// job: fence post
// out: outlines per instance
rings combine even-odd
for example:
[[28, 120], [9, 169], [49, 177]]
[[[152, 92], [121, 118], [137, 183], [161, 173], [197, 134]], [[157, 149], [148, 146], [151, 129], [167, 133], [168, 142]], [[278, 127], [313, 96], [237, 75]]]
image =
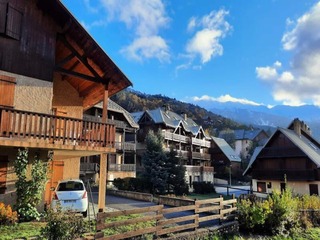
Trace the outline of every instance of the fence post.
[[198, 201], [195, 199], [194, 202], [195, 207], [194, 210], [194, 214], [198, 216], [196, 217], [195, 218], [194, 222], [196, 226], [194, 230], [196, 230], [199, 225], [199, 216], [198, 212], [199, 214], [199, 209], [200, 205]]
[[220, 215], [219, 220], [219, 225], [223, 224], [222, 223], [223, 214], [222, 216], [221, 213], [222, 208], [223, 210], [223, 196], [221, 195], [218, 197], [222, 198], [222, 200], [220, 200], [219, 205], [219, 217]]
[[162, 229], [162, 224], [159, 224], [160, 220], [162, 220], [164, 218], [163, 214], [163, 210], [164, 206], [162, 203], [162, 205], [158, 205], [158, 210], [156, 211], [156, 215], [161, 215], [161, 219], [158, 219], [157, 217], [156, 222], [156, 228], [155, 237], [154, 235], [153, 239], [158, 239], [159, 237], [158, 233], [160, 229], [161, 231]]

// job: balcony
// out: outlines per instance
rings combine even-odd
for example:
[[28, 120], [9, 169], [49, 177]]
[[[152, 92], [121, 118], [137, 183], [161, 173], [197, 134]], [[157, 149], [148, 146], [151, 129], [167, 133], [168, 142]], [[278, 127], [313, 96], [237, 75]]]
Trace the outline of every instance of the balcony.
[[214, 171], [214, 167], [204, 166], [198, 166], [184, 165], [186, 169], [187, 172], [192, 173], [200, 173], [198, 174], [207, 173], [212, 173], [213, 175]]
[[193, 152], [192, 153], [192, 158], [194, 159], [207, 160], [211, 160], [211, 155], [207, 153]]
[[[52, 115], [25, 111], [11, 109], [0, 107], [0, 138], [4, 138], [5, 143], [13, 147], [14, 141], [21, 147], [21, 141], [29, 143], [22, 146], [29, 146], [48, 147], [52, 149], [60, 149], [77, 150], [77, 148], [85, 147], [91, 149], [100, 147], [104, 148], [109, 147], [114, 147], [115, 135], [115, 126], [111, 124], [87, 121], [80, 119], [71, 118]], [[9, 144], [7, 140], [10, 140]]]
[[264, 169], [262, 170], [253, 170], [252, 173], [252, 178], [258, 179], [273, 180], [277, 180], [284, 181], [285, 176], [288, 181], [293, 181], [291, 180], [300, 181], [312, 181], [319, 180], [319, 175], [317, 170], [306, 170], [286, 169], [278, 170], [268, 169]]
[[211, 145], [210, 141], [208, 141], [204, 139], [202, 139], [192, 138], [191, 141], [192, 145], [195, 145], [203, 147], [210, 148], [211, 146]]
[[121, 172], [135, 172], [136, 170], [136, 165], [134, 164], [108, 164], [108, 171]]
[[165, 139], [165, 140], [169, 140], [177, 142], [186, 143], [188, 143], [189, 139], [189, 137], [173, 133], [172, 133], [168, 131], [164, 131], [163, 130], [162, 135]]
[[83, 173], [95, 173], [99, 172], [99, 164], [97, 163], [80, 163], [80, 172]]
[[136, 149], [136, 145], [135, 143], [125, 142], [115, 142], [115, 146], [116, 150], [121, 151], [135, 151]]

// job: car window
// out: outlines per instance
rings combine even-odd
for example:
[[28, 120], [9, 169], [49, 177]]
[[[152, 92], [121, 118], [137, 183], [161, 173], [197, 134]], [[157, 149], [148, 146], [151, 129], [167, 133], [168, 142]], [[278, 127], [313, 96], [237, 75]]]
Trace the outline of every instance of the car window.
[[60, 183], [57, 189], [57, 191], [75, 191], [84, 190], [84, 187], [82, 183], [81, 182], [69, 181], [68, 182], [64, 182]]

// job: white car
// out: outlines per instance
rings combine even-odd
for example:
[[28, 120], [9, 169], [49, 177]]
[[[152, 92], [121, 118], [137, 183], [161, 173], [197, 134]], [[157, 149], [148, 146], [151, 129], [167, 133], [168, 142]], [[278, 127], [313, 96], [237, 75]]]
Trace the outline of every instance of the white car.
[[62, 180], [58, 182], [58, 184], [55, 189], [53, 194], [53, 198], [51, 203], [51, 207], [52, 209], [56, 209], [58, 204], [60, 204], [62, 210], [76, 212], [81, 212], [85, 218], [87, 215], [88, 205], [88, 201], [87, 192], [84, 184], [82, 180], [78, 179], [71, 179], [69, 180]]

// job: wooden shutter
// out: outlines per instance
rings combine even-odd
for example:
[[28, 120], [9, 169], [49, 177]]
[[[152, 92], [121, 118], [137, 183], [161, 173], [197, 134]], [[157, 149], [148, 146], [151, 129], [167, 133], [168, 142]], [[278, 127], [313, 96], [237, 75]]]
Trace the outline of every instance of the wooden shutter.
[[7, 20], [6, 31], [6, 35], [14, 39], [19, 40], [21, 35], [22, 14], [22, 12], [15, 8], [10, 4], [8, 6]]
[[4, 194], [6, 189], [6, 182], [7, 172], [8, 156], [3, 156], [3, 155], [1, 156], [0, 154], [0, 194]]
[[13, 107], [14, 101], [14, 96], [16, 80], [15, 78], [2, 75], [0, 75], [0, 106], [11, 107]]

